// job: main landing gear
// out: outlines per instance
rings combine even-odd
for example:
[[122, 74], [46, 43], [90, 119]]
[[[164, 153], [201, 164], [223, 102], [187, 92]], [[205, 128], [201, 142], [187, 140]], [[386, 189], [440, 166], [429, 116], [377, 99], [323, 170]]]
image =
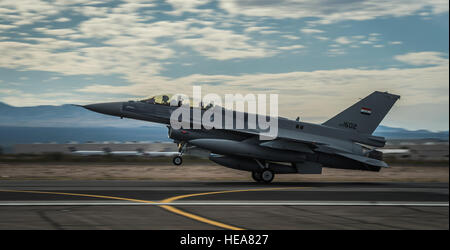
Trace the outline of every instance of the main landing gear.
[[274, 178], [275, 174], [271, 170], [267, 169], [264, 170], [260, 172], [258, 171], [253, 171], [252, 173], [252, 177], [256, 182], [271, 183]]
[[274, 172], [268, 167], [270, 166], [268, 162], [261, 162], [260, 160], [256, 159], [255, 160], [256, 162], [260, 167], [262, 169], [258, 170], [252, 171], [252, 178], [257, 182], [269, 183], [273, 180], [275, 175]]
[[252, 176], [253, 180], [257, 182], [261, 182], [262, 180], [261, 172], [253, 171], [252, 172]]

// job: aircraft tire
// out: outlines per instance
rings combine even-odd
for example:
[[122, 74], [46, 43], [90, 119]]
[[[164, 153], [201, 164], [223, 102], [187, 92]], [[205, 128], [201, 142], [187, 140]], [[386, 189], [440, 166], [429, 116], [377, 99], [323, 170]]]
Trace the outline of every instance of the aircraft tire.
[[274, 180], [275, 173], [274, 175], [273, 171], [267, 169], [262, 172], [261, 173], [261, 178], [264, 183], [268, 183], [272, 182], [273, 178]]
[[175, 156], [173, 159], [173, 164], [177, 166], [181, 165], [183, 161], [181, 156]]
[[262, 178], [261, 173], [262, 172], [252, 171], [252, 177], [254, 181], [258, 182], [262, 182]]

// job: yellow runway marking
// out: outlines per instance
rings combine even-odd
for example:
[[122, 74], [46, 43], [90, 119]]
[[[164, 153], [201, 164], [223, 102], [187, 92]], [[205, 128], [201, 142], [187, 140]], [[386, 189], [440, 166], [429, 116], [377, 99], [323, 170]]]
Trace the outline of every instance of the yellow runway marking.
[[216, 221], [212, 220], [190, 213], [184, 211], [174, 207], [167, 205], [161, 205], [160, 207], [165, 209], [173, 213], [175, 213], [189, 218], [198, 221], [208, 224], [216, 226], [222, 228], [230, 230], [243, 230], [245, 229], [229, 225]]
[[[296, 189], [300, 187], [295, 188], [266, 188], [254, 189], [236, 190], [216, 191], [212, 192], [198, 193], [183, 195], [176, 196], [165, 199], [160, 201], [162, 203], [170, 203], [174, 201], [190, 197], [199, 196], [230, 193], [242, 192], [263, 191], [267, 191], [291, 189]], [[192, 214], [186, 212], [168, 205], [162, 205], [161, 207], [167, 210], [195, 220], [197, 220], [207, 224], [213, 225], [221, 228], [235, 230], [245, 230], [242, 228], [236, 227], [219, 222], [211, 220]]]
[[266, 188], [254, 189], [234, 190], [216, 191], [212, 192], [198, 193], [183, 195], [172, 197], [162, 200], [159, 202], [168, 203], [173, 202], [173, 201], [190, 197], [199, 196], [210, 195], [219, 194], [230, 193], [243, 192], [262, 191], [271, 191], [278, 190], [293, 189], [297, 189], [301, 187], [295, 187], [297, 188], [292, 187], [290, 188]]
[[[194, 220], [211, 225], [222, 228], [230, 230], [243, 230], [245, 229], [234, 226], [229, 225], [216, 221], [212, 220], [190, 213], [184, 211], [180, 209], [176, 208], [171, 205], [160, 205], [159, 207], [171, 212]], [[86, 197], [107, 199], [122, 200], [127, 201], [145, 203], [156, 203], [153, 201], [127, 198], [119, 197], [98, 195], [84, 194], [73, 193], [57, 192], [38, 191], [18, 190], [1, 190], [0, 188], [0, 192], [12, 192], [25, 193], [48, 194], [62, 195], [75, 196]], [[190, 194], [171, 197], [160, 201], [162, 203], [170, 203], [174, 201], [190, 197], [199, 196], [219, 194], [230, 193], [242, 192], [265, 191], [281, 190], [292, 189], [298, 189], [299, 187], [295, 188], [291, 187], [292, 188], [264, 188], [256, 189], [234, 190], [219, 191], [199, 193]]]
[[[134, 202], [149, 203], [154, 203], [153, 201], [134, 199], [120, 197], [106, 196], [100, 195], [80, 194], [76, 193], [54, 192], [38, 191], [16, 190], [0, 190], [0, 192], [12, 192], [25, 193], [46, 194], [61, 195], [74, 196], [85, 197], [98, 198], [107, 199], [122, 200]], [[201, 217], [197, 215], [182, 211], [182, 210], [166, 205], [161, 205], [160, 207], [173, 213], [181, 215], [185, 217], [199, 221], [208, 224], [232, 230], [243, 230], [239, 228], [208, 219]]]
[[12, 192], [27, 193], [46, 194], [64, 195], [73, 196], [87, 197], [96, 198], [108, 199], [121, 200], [134, 202], [149, 203], [155, 203], [152, 201], [142, 200], [136, 199], [124, 198], [120, 197], [106, 196], [99, 195], [81, 194], [74, 193], [56, 192], [37, 191], [17, 190], [0, 190], [0, 192]]

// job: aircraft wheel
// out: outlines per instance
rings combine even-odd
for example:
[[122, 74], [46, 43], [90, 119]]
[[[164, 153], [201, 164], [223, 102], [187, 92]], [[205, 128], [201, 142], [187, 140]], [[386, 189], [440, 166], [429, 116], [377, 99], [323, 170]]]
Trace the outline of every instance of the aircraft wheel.
[[254, 181], [258, 182], [262, 182], [262, 177], [261, 172], [253, 171], [252, 173], [252, 177]]
[[270, 183], [274, 179], [275, 173], [274, 175], [273, 171], [269, 170], [264, 170], [261, 174], [262, 181], [266, 183]]
[[179, 166], [177, 165], [181, 165], [183, 161], [181, 156], [177, 156], [173, 158], [173, 164]]

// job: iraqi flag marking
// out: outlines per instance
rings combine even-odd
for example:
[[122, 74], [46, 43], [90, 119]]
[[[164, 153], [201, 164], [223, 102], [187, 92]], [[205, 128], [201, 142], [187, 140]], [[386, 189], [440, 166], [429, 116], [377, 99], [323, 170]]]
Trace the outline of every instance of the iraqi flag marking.
[[360, 113], [361, 111], [361, 114], [367, 115], [371, 115], [372, 111], [370, 108], [368, 108], [362, 107]]

